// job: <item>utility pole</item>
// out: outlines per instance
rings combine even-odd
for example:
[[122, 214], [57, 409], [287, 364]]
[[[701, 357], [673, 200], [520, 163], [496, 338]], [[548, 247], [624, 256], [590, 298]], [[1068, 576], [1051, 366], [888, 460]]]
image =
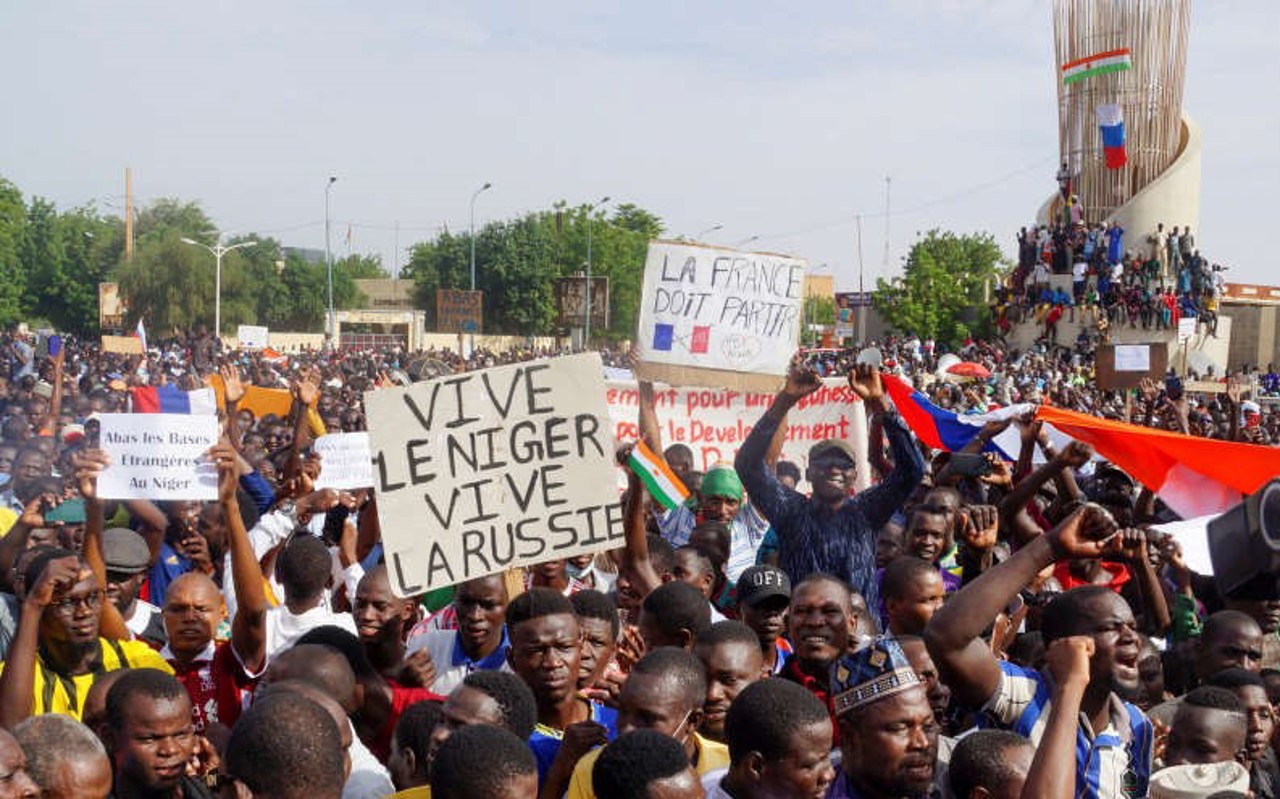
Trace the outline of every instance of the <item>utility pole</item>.
[[866, 313], [864, 283], [864, 269], [861, 222], [861, 215], [856, 215], [856, 222], [858, 271], [859, 304], [857, 308], [857, 340], [860, 347], [865, 346], [866, 338]]
[[127, 262], [132, 262], [134, 247], [132, 176], [130, 167], [125, 167], [126, 204], [125, 213], [125, 257]]
[[330, 234], [330, 200], [331, 190], [338, 177], [335, 176], [330, 176], [326, 185], [325, 194], [325, 253], [327, 280], [327, 310], [326, 331], [329, 337], [329, 344], [331, 349], [335, 349], [337, 345], [334, 323], [333, 285]]

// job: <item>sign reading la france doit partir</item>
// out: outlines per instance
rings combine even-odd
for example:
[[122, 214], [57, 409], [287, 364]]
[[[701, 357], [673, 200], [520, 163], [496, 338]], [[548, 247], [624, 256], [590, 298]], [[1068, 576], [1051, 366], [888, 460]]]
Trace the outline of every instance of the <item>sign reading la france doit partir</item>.
[[787, 256], [750, 252], [678, 242], [652, 241], [648, 248], [637, 336], [641, 376], [682, 385], [726, 386], [725, 375], [731, 373], [782, 377], [798, 345], [804, 291], [805, 261]]
[[401, 598], [506, 569], [616, 547], [623, 536], [622, 511], [616, 486], [613, 426], [607, 408], [600, 356], [594, 352], [452, 375], [402, 388], [379, 389], [365, 395], [379, 518], [392, 588]]

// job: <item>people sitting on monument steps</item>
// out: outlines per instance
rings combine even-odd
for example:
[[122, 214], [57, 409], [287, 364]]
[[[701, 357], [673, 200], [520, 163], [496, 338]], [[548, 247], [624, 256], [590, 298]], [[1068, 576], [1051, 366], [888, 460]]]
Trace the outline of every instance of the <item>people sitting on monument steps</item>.
[[[427, 595], [399, 597], [395, 563], [387, 565], [374, 492], [315, 488], [325, 465], [306, 449], [318, 429], [363, 429], [364, 400], [408, 355], [392, 350], [268, 359], [205, 353], [226, 389], [226, 438], [205, 455], [218, 487], [209, 502], [116, 501], [99, 495], [107, 458], [96, 446], [97, 413], [128, 410], [133, 392], [161, 379], [194, 390], [191, 340], [159, 342], [155, 353], [128, 359], [71, 339], [57, 359], [33, 355], [31, 374], [0, 383], [0, 472], [6, 493], [0, 513], [0, 651], [0, 753], [0, 796], [293, 797], [473, 796], [832, 797], [1208, 795], [1219, 787], [1277, 796], [1275, 701], [1280, 701], [1280, 601], [1226, 599], [1162, 523], [1176, 519], [1160, 486], [1146, 488], [1081, 442], [1062, 442], [1032, 417], [973, 426], [983, 474], [970, 475], [951, 454], [927, 448], [888, 397], [886, 372], [904, 379], [939, 409], [974, 416], [1019, 402], [1043, 402], [1120, 422], [1253, 446], [1280, 442], [1271, 367], [1204, 393], [1179, 380], [1147, 381], [1130, 397], [1097, 388], [1093, 349], [1064, 342], [1017, 351], [998, 340], [972, 338], [955, 352], [992, 376], [955, 382], [935, 373], [946, 348], [924, 335], [878, 340], [882, 368], [858, 364], [854, 352], [797, 362], [780, 394], [742, 419], [751, 429], [731, 464], [677, 439], [664, 450], [655, 390], [641, 389], [636, 431], [692, 492], [670, 508], [629, 468], [616, 540], [594, 551], [469, 578]], [[1063, 237], [1056, 231], [1024, 232], [1019, 266], [1086, 264], [1082, 302], [1068, 289], [1063, 312], [1156, 326], [1209, 311], [1203, 262], [1182, 291], [1164, 233], [1165, 282], [1155, 242], [1106, 226]], [[819, 381], [844, 376], [869, 433], [795, 448], [785, 419], [804, 410]], [[460, 370], [550, 354], [523, 350], [439, 359]], [[283, 408], [252, 413], [248, 390], [284, 384]], [[1198, 253], [1179, 224], [1177, 268], [1191, 270]], [[63, 389], [49, 398], [35, 390], [41, 378]], [[1113, 240], [1136, 253], [1110, 261]], [[1124, 298], [1135, 290], [1144, 304], [1131, 314]]]

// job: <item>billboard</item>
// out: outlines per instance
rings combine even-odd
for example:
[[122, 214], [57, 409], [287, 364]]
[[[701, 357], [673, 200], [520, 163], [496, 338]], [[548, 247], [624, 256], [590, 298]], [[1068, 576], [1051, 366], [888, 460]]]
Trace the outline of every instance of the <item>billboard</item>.
[[[555, 292], [558, 326], [570, 328], [585, 328], [586, 312], [586, 292], [587, 278], [583, 276], [558, 277], [555, 286]], [[591, 301], [591, 328], [602, 329], [607, 327], [609, 322], [609, 285], [608, 278], [604, 276], [592, 276], [590, 279], [592, 288]]]
[[436, 332], [455, 333], [482, 333], [482, 318], [483, 291], [477, 291], [446, 289], [437, 289], [436, 296]]

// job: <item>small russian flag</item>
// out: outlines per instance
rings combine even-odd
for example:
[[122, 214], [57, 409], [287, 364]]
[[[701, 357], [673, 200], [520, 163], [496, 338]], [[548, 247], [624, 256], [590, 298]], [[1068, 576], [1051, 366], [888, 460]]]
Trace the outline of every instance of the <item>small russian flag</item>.
[[148, 348], [146, 332], [143, 319], [140, 317], [134, 332], [134, 336], [140, 339], [144, 355]]
[[[1026, 403], [1007, 406], [986, 413], [962, 415], [939, 407], [930, 402], [921, 391], [916, 390], [892, 374], [882, 374], [881, 379], [899, 413], [917, 437], [929, 447], [953, 452], [964, 448], [982, 429], [987, 422], [1015, 418], [1034, 411], [1036, 406]], [[1003, 459], [1011, 461], [1017, 458], [1020, 448], [1020, 438], [1017, 429], [1011, 428], [987, 443], [983, 451], [998, 453]]]
[[208, 387], [188, 392], [171, 385], [157, 387], [149, 386], [131, 388], [133, 409], [134, 413], [167, 413], [197, 415], [216, 415], [217, 411], [216, 395], [212, 388]]

